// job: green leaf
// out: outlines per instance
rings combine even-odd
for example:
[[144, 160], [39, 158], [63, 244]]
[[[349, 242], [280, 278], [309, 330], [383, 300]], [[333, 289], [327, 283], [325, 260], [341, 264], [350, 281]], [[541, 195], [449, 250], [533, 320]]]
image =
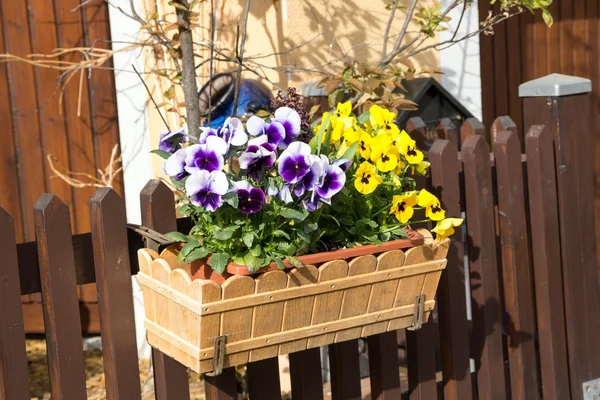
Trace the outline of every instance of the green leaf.
[[262, 248], [261, 248], [260, 244], [255, 245], [250, 251], [250, 253], [256, 257], [260, 256], [262, 252]]
[[314, 150], [311, 146], [311, 153], [318, 155], [320, 155], [321, 146], [322, 142], [323, 135], [326, 128], [329, 124], [330, 117], [329, 113], [322, 123], [316, 137], [312, 139], [315, 140], [315, 143]]
[[396, 236], [403, 237], [408, 237], [408, 236], [407, 232], [403, 229], [401, 228], [397, 228], [399, 229], [392, 230], [391, 233]]
[[164, 159], [168, 159], [172, 154], [168, 152], [162, 150], [156, 149], [154, 151], [153, 149], [150, 153], [156, 154], [162, 158]]
[[325, 138], [325, 140], [323, 148], [323, 152], [326, 156], [327, 155], [329, 154], [330, 144], [332, 129], [332, 124], [328, 124], [326, 133]]
[[188, 204], [184, 204], [178, 209], [178, 213], [183, 216], [187, 216], [191, 214], [193, 211], [193, 207]]
[[254, 233], [247, 233], [243, 235], [242, 239], [248, 248], [251, 248], [255, 236]]
[[284, 270], [285, 269], [285, 265], [283, 263], [282, 259], [279, 257], [273, 257], [273, 259], [277, 265], [280, 270]]
[[179, 232], [169, 232], [164, 235], [176, 241], [185, 243], [190, 242], [195, 240], [197, 240], [189, 236]]
[[290, 256], [296, 254], [297, 248], [297, 246], [292, 243], [280, 242], [278, 245], [278, 250], [282, 253]]
[[390, 240], [391, 236], [391, 233], [389, 232], [385, 232], [380, 234], [380, 238], [382, 242], [386, 242]]
[[196, 260], [205, 258], [209, 253], [207, 249], [203, 247], [199, 247], [191, 251], [185, 258], [185, 262], [190, 263]]
[[209, 264], [214, 271], [220, 274], [222, 274], [225, 270], [229, 261], [229, 255], [226, 253], [216, 253], [210, 257]]
[[236, 227], [228, 227], [224, 229], [217, 228], [213, 234], [213, 236], [216, 240], [223, 241], [228, 240], [232, 237], [233, 233], [236, 229]]
[[340, 227], [340, 222], [333, 216], [328, 214], [324, 214], [323, 213], [322, 218], [332, 219], [338, 227], [339, 225]]
[[342, 73], [342, 79], [345, 81], [352, 77], [352, 66], [350, 65], [351, 66], [347, 66]]
[[281, 211], [280, 215], [285, 218], [290, 219], [294, 219], [300, 221], [304, 221], [309, 214], [310, 213], [306, 210], [299, 211], [288, 208], [283, 208]]
[[274, 235], [277, 237], [283, 237], [289, 240], [290, 240], [290, 236], [285, 232], [281, 230], [277, 230], [273, 232], [273, 236]]
[[314, 223], [306, 223], [304, 227], [304, 232], [308, 234], [309, 233], [316, 231], [318, 228], [318, 224]]
[[370, 242], [374, 242], [378, 240], [378, 235], [376, 234], [372, 235], [362, 235], [366, 240]]
[[344, 159], [349, 160], [353, 160], [355, 156], [359, 145], [359, 141], [356, 141], [347, 149], [341, 158]]
[[189, 242], [185, 245], [183, 247], [178, 255], [177, 260], [180, 261], [184, 259], [186, 257], [195, 249], [201, 247], [201, 246], [200, 242], [196, 241], [191, 241], [193, 242]]
[[304, 242], [309, 243], [311, 242], [310, 236], [305, 233], [302, 231], [298, 230], [297, 233], [298, 235]]
[[237, 209], [239, 203], [239, 199], [236, 192], [235, 191], [226, 194], [223, 196], [223, 200], [232, 207], [236, 209]]
[[291, 256], [286, 256], [285, 259], [292, 265], [296, 267], [305, 267], [305, 266], [298, 258]]
[[330, 107], [335, 108], [338, 102], [342, 102], [343, 101], [344, 93], [344, 88], [337, 88], [331, 92], [328, 96], [328, 103]]
[[244, 257], [244, 262], [246, 266], [247, 266], [250, 272], [254, 272], [261, 268], [263, 265], [263, 259], [262, 257], [258, 257], [254, 255], [251, 253], [247, 253]]
[[371, 112], [367, 111], [363, 113], [357, 118], [357, 120], [358, 124], [362, 125], [369, 121], [370, 119], [370, 113]]

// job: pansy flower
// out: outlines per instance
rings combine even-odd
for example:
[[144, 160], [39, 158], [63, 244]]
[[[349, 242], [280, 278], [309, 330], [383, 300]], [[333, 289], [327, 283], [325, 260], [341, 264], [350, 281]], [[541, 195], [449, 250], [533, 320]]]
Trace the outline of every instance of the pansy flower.
[[159, 145], [159, 150], [164, 151], [168, 153], [174, 153], [180, 149], [180, 145], [184, 142], [191, 137], [185, 133], [185, 129], [181, 128], [172, 132], [168, 132], [160, 136]]
[[463, 218], [447, 218], [438, 222], [435, 228], [432, 229], [432, 232], [436, 233], [436, 239], [441, 241], [455, 233], [454, 232], [454, 228], [460, 226], [463, 222]]
[[343, 188], [346, 181], [346, 175], [344, 171], [337, 165], [331, 164], [326, 164], [324, 172], [320, 181], [316, 187], [316, 192], [321, 198], [329, 200]]
[[395, 169], [398, 163], [398, 151], [396, 147], [392, 145], [392, 139], [390, 135], [385, 134], [374, 137], [371, 146], [371, 153], [370, 157], [371, 161], [375, 162], [378, 169], [383, 172], [391, 171]]
[[411, 170], [413, 175], [416, 174], [423, 176], [427, 174], [428, 169], [430, 165], [430, 163], [426, 161], [421, 161], [419, 164], [411, 166]]
[[301, 129], [301, 119], [297, 111], [291, 108], [287, 107], [279, 107], [274, 113], [274, 117], [273, 121], [280, 123], [285, 129], [285, 138], [277, 145], [281, 148], [286, 148], [299, 136]]
[[229, 151], [231, 146], [241, 146], [247, 143], [248, 138], [241, 121], [237, 118], [228, 117], [225, 121], [222, 127], [216, 129], [210, 128], [201, 128], [202, 131], [199, 140], [199, 144], [206, 144], [209, 137], [215, 136], [220, 138], [226, 143], [226, 150], [224, 154]]
[[263, 179], [265, 173], [274, 165], [277, 155], [275, 145], [269, 142], [266, 135], [262, 135], [249, 141], [245, 152], [240, 155], [238, 161], [241, 169], [247, 170], [247, 176], [255, 180], [260, 181]]
[[319, 157], [315, 155], [309, 155], [308, 158], [310, 163], [310, 167], [306, 174], [299, 180], [294, 190], [294, 194], [299, 197], [303, 195], [307, 191], [313, 191], [325, 172], [328, 162], [327, 158], [323, 155]]
[[308, 144], [301, 142], [293, 142], [281, 154], [278, 161], [278, 170], [279, 174], [287, 183], [294, 184], [298, 182], [307, 174], [311, 166], [310, 159], [310, 154], [311, 150]]
[[359, 167], [354, 175], [355, 179], [354, 183], [357, 190], [361, 193], [366, 195], [372, 193], [376, 189], [378, 185], [382, 183], [382, 178], [378, 175], [374, 166], [368, 162], [364, 161]]
[[276, 146], [284, 139], [286, 135], [286, 131], [284, 127], [280, 122], [276, 121], [272, 121], [268, 123], [263, 119], [257, 116], [251, 116], [248, 120], [246, 124], [247, 129], [249, 134], [253, 136], [266, 135], [268, 142]]
[[225, 173], [221, 171], [214, 171], [210, 172], [206, 170], [197, 170], [187, 180], [185, 186], [186, 192], [190, 198], [192, 204], [203, 207], [208, 210], [213, 212], [223, 204], [222, 196], [227, 193], [229, 186]]
[[424, 157], [423, 153], [417, 149], [415, 141], [405, 132], [403, 131], [400, 135], [398, 143], [398, 147], [400, 152], [405, 158], [408, 163], [412, 165], [417, 165], [423, 161]]
[[267, 189], [267, 193], [269, 196], [273, 196], [277, 198], [287, 204], [292, 202], [293, 200], [291, 192], [290, 185], [284, 184], [280, 189], [276, 186], [269, 184]]
[[425, 208], [426, 217], [434, 221], [439, 221], [445, 218], [445, 210], [442, 209], [438, 198], [426, 190], [422, 189], [419, 194], [418, 199], [418, 205]]
[[185, 149], [179, 149], [167, 159], [163, 165], [163, 172], [167, 175], [174, 178], [175, 180], [179, 181], [183, 179], [190, 174], [185, 169], [186, 164], [185, 162], [187, 153]]
[[389, 213], [395, 215], [399, 222], [403, 223], [407, 223], [412, 217], [414, 213], [413, 207], [418, 204], [418, 197], [415, 191], [393, 196], [392, 202], [392, 206]]
[[337, 118], [348, 117], [349, 117], [352, 111], [352, 104], [350, 101], [346, 101], [348, 102], [342, 103], [338, 102], [334, 113]]
[[216, 136], [208, 136], [204, 144], [198, 144], [190, 146], [186, 150], [186, 166], [185, 168], [188, 173], [192, 173], [199, 170], [206, 170], [210, 172], [223, 170], [224, 164], [223, 154], [227, 152], [227, 147], [223, 139]]
[[365, 159], [369, 159], [371, 152], [371, 143], [373, 139], [369, 133], [362, 131], [362, 132], [360, 136], [358, 148], [358, 153]]
[[236, 191], [239, 200], [238, 207], [240, 211], [246, 214], [251, 214], [260, 211], [264, 202], [265, 196], [264, 192], [259, 188], [254, 187], [247, 181], [240, 181], [235, 183]]
[[393, 112], [383, 108], [377, 105], [372, 105], [370, 108], [370, 122], [373, 127], [377, 127], [381, 129], [387, 133], [392, 135], [396, 135], [399, 131], [398, 126], [394, 122], [396, 116]]

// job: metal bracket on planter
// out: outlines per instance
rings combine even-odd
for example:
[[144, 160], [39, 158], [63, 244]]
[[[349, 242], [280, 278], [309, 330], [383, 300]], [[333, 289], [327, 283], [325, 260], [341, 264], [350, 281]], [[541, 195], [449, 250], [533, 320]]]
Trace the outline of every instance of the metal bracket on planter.
[[224, 360], [225, 345], [226, 341], [226, 336], [222, 335], [224, 336], [219, 336], [215, 338], [213, 358], [213, 373], [207, 373], [205, 374], [212, 377], [219, 376], [222, 372]]
[[600, 399], [600, 378], [588, 381], [583, 383], [582, 387], [583, 389], [583, 400], [591, 400]]
[[158, 232], [144, 226], [135, 224], [127, 224], [128, 228], [134, 231], [147, 240], [151, 240], [159, 245], [167, 246], [178, 242]]
[[425, 302], [425, 295], [420, 294], [415, 297], [415, 308], [413, 318], [412, 326], [406, 329], [413, 331], [421, 329], [424, 320], [425, 312], [424, 308]]

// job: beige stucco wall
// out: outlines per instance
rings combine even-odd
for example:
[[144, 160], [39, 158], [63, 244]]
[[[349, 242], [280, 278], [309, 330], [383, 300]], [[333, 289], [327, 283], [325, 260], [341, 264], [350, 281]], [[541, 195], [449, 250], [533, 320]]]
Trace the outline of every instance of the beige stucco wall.
[[[313, 85], [324, 77], [323, 73], [335, 73], [341, 71], [346, 63], [352, 61], [377, 63], [381, 60], [382, 42], [389, 14], [385, 7], [389, 0], [252, 0], [251, 4], [244, 55], [252, 58], [252, 68], [268, 79], [265, 83], [276, 91], [278, 87], [294, 86], [301, 90], [306, 86]], [[244, 0], [212, 0], [217, 8], [217, 44], [226, 54], [234, 54], [237, 26], [242, 24]], [[199, 14], [199, 23], [195, 30], [197, 43], [206, 43], [210, 35], [210, 1], [203, 1], [194, 8]], [[417, 70], [440, 70], [439, 52], [427, 51], [411, 59]], [[141, 0], [149, 15], [156, 11], [168, 18], [172, 18], [173, 8], [168, 5], [168, 0]], [[148, 75], [146, 80], [158, 102], [164, 105], [165, 101], [161, 94], [169, 87], [169, 83], [154, 75]], [[177, 89], [179, 98], [163, 106], [163, 114], [168, 115], [170, 126], [179, 125], [183, 122], [177, 113], [165, 111], [169, 108], [183, 109], [181, 89]], [[162, 68], [169, 64], [168, 57], [148, 51], [145, 54], [147, 71]], [[154, 108], [150, 107], [151, 142], [155, 144], [165, 128]], [[407, 7], [397, 10], [387, 49], [393, 48], [393, 43], [405, 20]], [[199, 85], [203, 84], [209, 76], [209, 62], [199, 68]], [[236, 69], [233, 63], [215, 62], [216, 72]], [[153, 165], [156, 176], [160, 175], [161, 159], [153, 156]], [[209, 49], [199, 46], [197, 52], [205, 60], [209, 58]], [[408, 32], [417, 32], [416, 24], [411, 24]], [[432, 0], [422, 0], [419, 5], [427, 5]], [[254, 74], [246, 72], [245, 76], [253, 78]], [[399, 0], [407, 6], [409, 0]], [[408, 39], [415, 33], [409, 33]]]

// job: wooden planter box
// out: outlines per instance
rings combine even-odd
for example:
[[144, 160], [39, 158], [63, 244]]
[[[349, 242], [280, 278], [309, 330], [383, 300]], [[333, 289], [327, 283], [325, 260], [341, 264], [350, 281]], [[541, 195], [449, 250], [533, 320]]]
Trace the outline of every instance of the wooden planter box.
[[[435, 242], [428, 238], [423, 245], [413, 246], [414, 241], [402, 240], [394, 242], [396, 249], [388, 250], [391, 246], [364, 249], [371, 254], [341, 258], [346, 250], [334, 253], [334, 260], [286, 270], [273, 270], [252, 276], [236, 275], [228, 277], [222, 285], [210, 280], [191, 280], [189, 269], [177, 267], [171, 257], [163, 257], [148, 248], [138, 251], [140, 270], [138, 275], [142, 285], [146, 314], [145, 323], [149, 344], [198, 373], [214, 371], [218, 374], [221, 368], [238, 365], [312, 348], [404, 328], [419, 329], [422, 322], [426, 322], [435, 303], [434, 299], [441, 273], [445, 267], [449, 241]], [[410, 247], [406, 252], [400, 249]]]

